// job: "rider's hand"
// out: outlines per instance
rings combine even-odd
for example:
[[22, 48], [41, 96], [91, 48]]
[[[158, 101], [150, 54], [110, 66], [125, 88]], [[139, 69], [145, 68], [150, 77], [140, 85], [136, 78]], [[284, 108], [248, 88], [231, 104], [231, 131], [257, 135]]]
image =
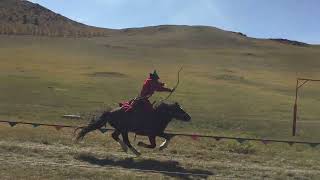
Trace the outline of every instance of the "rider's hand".
[[175, 88], [172, 88], [170, 92], [174, 92], [175, 90]]

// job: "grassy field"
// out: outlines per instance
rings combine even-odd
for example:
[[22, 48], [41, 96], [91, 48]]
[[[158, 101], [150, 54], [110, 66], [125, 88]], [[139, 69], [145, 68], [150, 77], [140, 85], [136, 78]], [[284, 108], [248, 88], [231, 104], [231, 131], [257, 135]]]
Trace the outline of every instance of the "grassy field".
[[[152, 69], [157, 69], [162, 80], [170, 87], [175, 86], [178, 69], [183, 65], [179, 87], [170, 99], [180, 103], [192, 117], [192, 122], [188, 123], [173, 122], [168, 129], [176, 131], [195, 132], [204, 134], [316, 141], [320, 141], [319, 126], [320, 84], [310, 83], [302, 89], [299, 101], [298, 137], [291, 137], [291, 126], [295, 81], [296, 77], [320, 78], [319, 67], [320, 46], [302, 47], [286, 45], [271, 41], [229, 36], [219, 31], [213, 35], [204, 28], [200, 34], [189, 30], [174, 32], [170, 28], [159, 32], [147, 31], [141, 34], [132, 29], [128, 34], [101, 38], [54, 38], [23, 36], [0, 36], [0, 119], [79, 125], [86, 124], [88, 120], [69, 120], [60, 118], [64, 114], [80, 114], [85, 116], [107, 107], [116, 107], [118, 102], [135, 97], [139, 92], [143, 81]], [[265, 146], [258, 143], [246, 143], [242, 145], [232, 141], [216, 142], [204, 139], [193, 141], [187, 138], [175, 138], [169, 148], [163, 152], [140, 149], [145, 155], [137, 159], [122, 153], [118, 145], [105, 135], [93, 133], [81, 144], [72, 143], [72, 130], [58, 131], [44, 127], [33, 129], [25, 125], [11, 128], [1, 123], [0, 128], [0, 156], [2, 160], [0, 174], [5, 179], [23, 179], [27, 176], [31, 179], [59, 179], [63, 178], [80, 179], [104, 179], [108, 177], [123, 179], [158, 178], [200, 178], [189, 176], [180, 176], [164, 173], [136, 172], [131, 169], [164, 170], [193, 173], [208, 174], [208, 178], [278, 178], [319, 179], [319, 148], [295, 145], [291, 147], [285, 144], [272, 144]], [[157, 94], [152, 98], [159, 101], [167, 94]], [[123, 169], [108, 169], [108, 167], [119, 167]]]

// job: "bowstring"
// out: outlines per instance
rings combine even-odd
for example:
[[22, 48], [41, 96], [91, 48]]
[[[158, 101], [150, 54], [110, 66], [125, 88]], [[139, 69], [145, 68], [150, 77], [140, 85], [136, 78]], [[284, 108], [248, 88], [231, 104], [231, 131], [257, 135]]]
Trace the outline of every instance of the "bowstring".
[[[181, 67], [178, 72], [178, 79], [176, 84], [174, 88], [173, 87], [173, 91], [169, 93], [169, 95], [165, 98], [162, 100], [158, 102], [161, 103], [167, 100], [168, 98], [169, 100], [169, 97], [174, 93], [172, 92], [176, 92], [175, 91], [178, 86], [180, 82], [180, 72], [182, 71], [183, 67]], [[155, 101], [153, 104], [154, 104], [157, 102]]]

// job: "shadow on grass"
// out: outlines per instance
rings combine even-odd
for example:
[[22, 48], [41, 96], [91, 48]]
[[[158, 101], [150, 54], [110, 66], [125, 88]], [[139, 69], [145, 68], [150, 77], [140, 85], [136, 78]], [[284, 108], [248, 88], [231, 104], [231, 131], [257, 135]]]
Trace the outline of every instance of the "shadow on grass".
[[175, 161], [161, 161], [150, 159], [136, 159], [132, 158], [118, 159], [108, 157], [103, 159], [96, 158], [95, 156], [87, 154], [81, 154], [75, 158], [82, 161], [85, 161], [91, 164], [103, 166], [113, 166], [123, 168], [130, 170], [148, 172], [153, 172], [160, 173], [173, 177], [179, 177], [185, 179], [193, 179], [197, 177], [206, 178], [207, 178], [211, 175], [214, 175], [211, 171], [198, 169], [187, 169], [179, 165], [179, 162]]

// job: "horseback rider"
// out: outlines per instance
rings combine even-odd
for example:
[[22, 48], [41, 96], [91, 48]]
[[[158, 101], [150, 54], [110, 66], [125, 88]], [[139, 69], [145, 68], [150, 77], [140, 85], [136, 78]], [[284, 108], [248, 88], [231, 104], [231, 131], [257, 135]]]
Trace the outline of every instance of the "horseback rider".
[[128, 102], [120, 103], [120, 106], [127, 112], [131, 111], [136, 103], [141, 103], [142, 107], [145, 112], [152, 112], [154, 109], [152, 104], [149, 100], [149, 98], [153, 95], [155, 91], [160, 92], [173, 92], [174, 90], [175, 89], [166, 88], [164, 83], [160, 82], [159, 79], [160, 79], [155, 69], [154, 72], [149, 74], [149, 77], [145, 80], [141, 91], [139, 97], [136, 98]]
[[173, 89], [167, 88], [166, 88], [164, 83], [163, 83], [158, 80], [160, 79], [155, 69], [154, 72], [149, 74], [149, 76], [144, 82], [142, 89], [140, 93], [140, 98], [142, 98], [144, 110], [149, 112], [154, 110], [153, 107], [154, 106], [150, 103], [149, 98], [153, 95], [155, 91], [160, 92], [173, 92]]

